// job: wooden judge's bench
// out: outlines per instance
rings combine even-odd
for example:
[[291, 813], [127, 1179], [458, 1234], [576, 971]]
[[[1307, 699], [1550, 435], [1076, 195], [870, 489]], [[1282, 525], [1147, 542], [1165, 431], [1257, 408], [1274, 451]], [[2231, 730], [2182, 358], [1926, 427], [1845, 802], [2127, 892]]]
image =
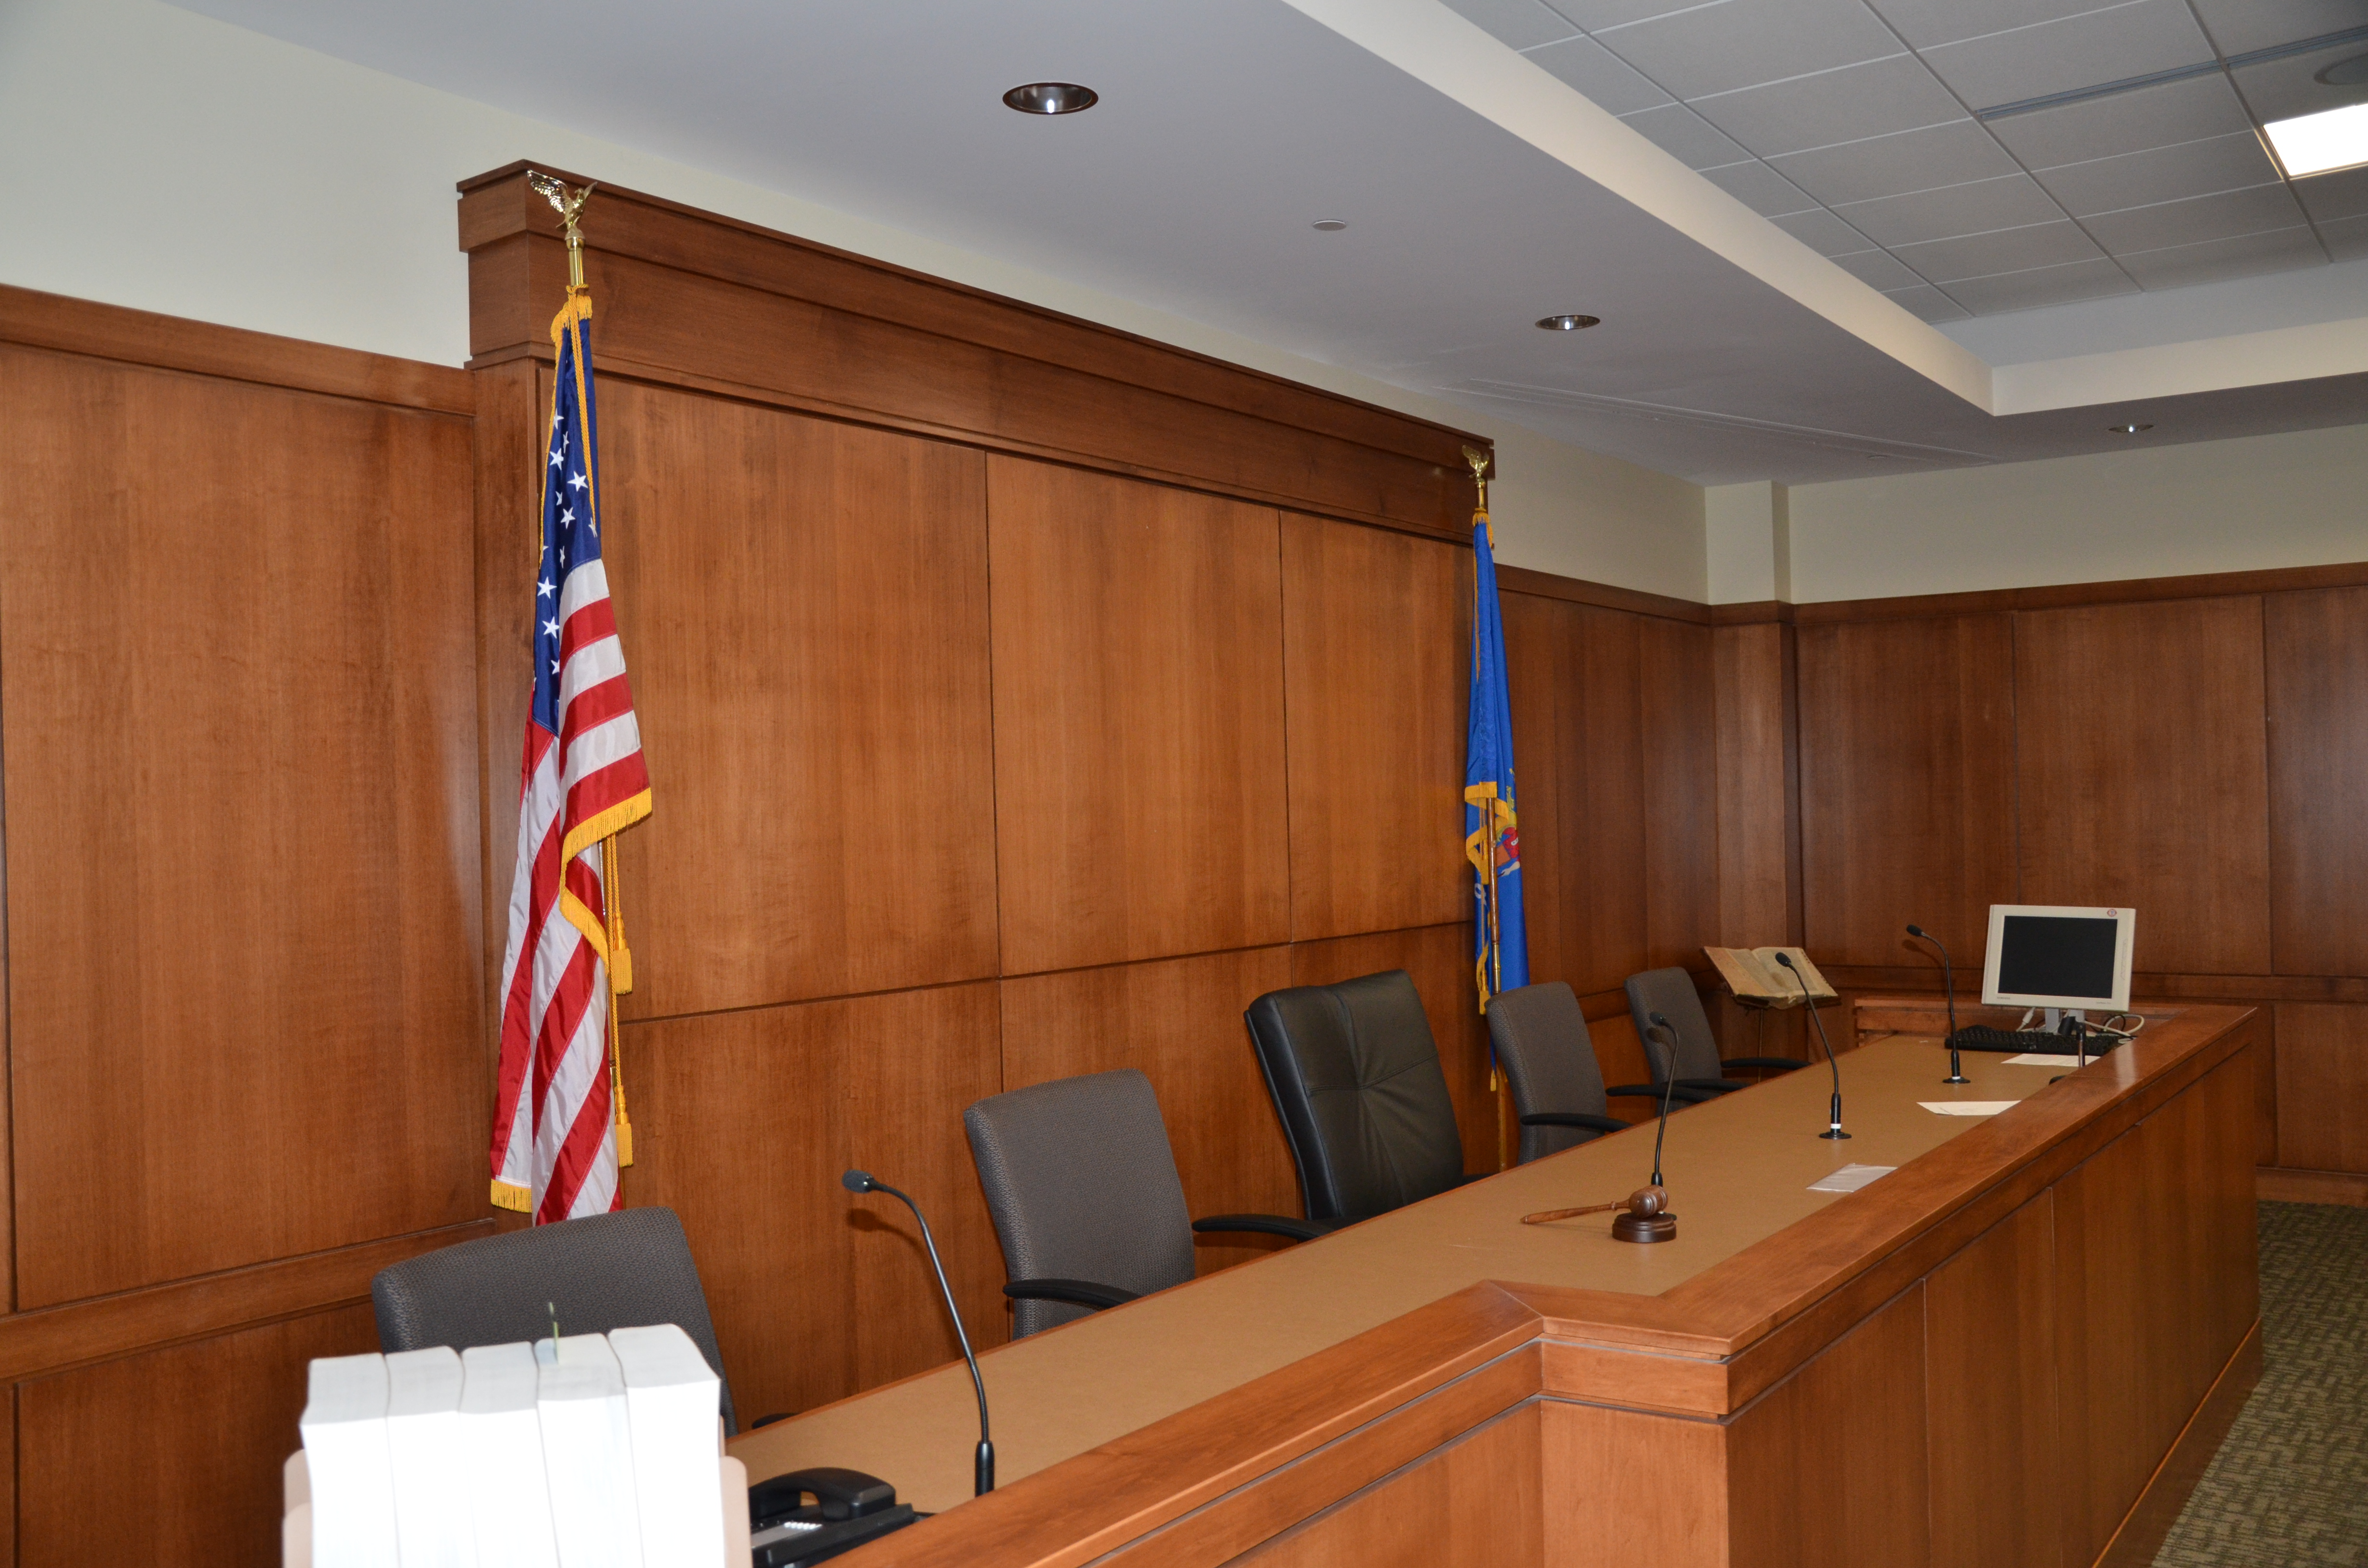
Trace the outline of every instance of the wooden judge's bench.
[[[1249, 1264], [985, 1355], [1003, 1489], [969, 1497], [976, 1408], [957, 1364], [736, 1438], [752, 1479], [822, 1463], [870, 1470], [935, 1517], [843, 1559], [853, 1568], [928, 1564], [1428, 1564], [1711, 1568], [2062, 1568], [2147, 1562], [2259, 1374], [2252, 1083], [2266, 1028], [2250, 1008], [2156, 1009], [2136, 1041], [2051, 1085], [2054, 1070], [1968, 1054], [1969, 1085], [1949, 1086], [1933, 1000], [1861, 999], [1841, 1068], [1850, 1142], [1823, 1142], [1829, 1082], [1823, 1062], [1671, 1117], [1664, 1163], [1679, 1237], [1649, 1247], [1612, 1241], [1605, 1215], [1526, 1227], [1523, 1213], [1621, 1199], [1649, 1174], [1651, 1127], [1615, 1135]], [[1898, 1167], [1861, 1191], [1837, 1197], [1808, 1187], [1850, 1162]], [[2019, 1100], [1994, 1118], [1938, 1115], [1919, 1101]]]

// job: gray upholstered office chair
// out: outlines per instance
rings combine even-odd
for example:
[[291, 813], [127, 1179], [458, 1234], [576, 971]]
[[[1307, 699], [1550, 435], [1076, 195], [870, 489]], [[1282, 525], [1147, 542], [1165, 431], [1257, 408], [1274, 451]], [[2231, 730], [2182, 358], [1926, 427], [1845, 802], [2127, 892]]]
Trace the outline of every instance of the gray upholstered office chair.
[[1294, 987], [1268, 994], [1253, 1001], [1245, 1017], [1295, 1160], [1307, 1219], [1337, 1226], [1362, 1220], [1452, 1188], [1466, 1180], [1455, 1113], [1418, 994], [1406, 971], [1393, 971], [1321, 986]]
[[[1525, 1164], [1629, 1126], [1606, 1115], [1608, 1095], [1579, 1004], [1569, 984], [1551, 981], [1500, 993], [1488, 1003], [1486, 1020], [1497, 1063], [1505, 1072], [1520, 1127], [1519, 1161]], [[1643, 1085], [1628, 1085], [1622, 1093], [1649, 1096], [1654, 1092]]]
[[[1669, 967], [1634, 974], [1624, 983], [1631, 1014], [1651, 1065], [1656, 1094], [1672, 1075], [1676, 1081], [1673, 1097], [1696, 1102], [1749, 1085], [1723, 1074], [1733, 1070], [1790, 1071], [1807, 1064], [1796, 1059], [1754, 1056], [1722, 1060], [1692, 977], [1681, 967]], [[1656, 1012], [1671, 1026], [1665, 1031], [1651, 1021]]]
[[701, 1285], [679, 1220], [669, 1208], [651, 1207], [621, 1210], [484, 1237], [430, 1252], [378, 1272], [370, 1285], [382, 1349], [390, 1353], [446, 1345], [455, 1350], [547, 1337], [554, 1309], [562, 1334], [606, 1333], [616, 1328], [675, 1323], [691, 1338], [719, 1377], [722, 1415], [727, 1431], [737, 1431], [734, 1409]]
[[964, 1111], [964, 1126], [1005, 1259], [1017, 1338], [1193, 1278], [1192, 1232], [1255, 1231], [1309, 1240], [1328, 1229], [1281, 1216], [1227, 1215], [1190, 1222], [1182, 1188], [1154, 1089], [1142, 1072], [1127, 1069], [1041, 1084], [982, 1099]]

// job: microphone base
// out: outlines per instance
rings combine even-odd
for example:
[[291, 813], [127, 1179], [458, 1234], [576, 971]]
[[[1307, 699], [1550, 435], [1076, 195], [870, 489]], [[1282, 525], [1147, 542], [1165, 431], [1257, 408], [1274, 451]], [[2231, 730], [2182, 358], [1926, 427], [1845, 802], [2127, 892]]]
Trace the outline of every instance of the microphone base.
[[1969, 1084], [1970, 1080], [1961, 1074], [1955, 1074], [1940, 1081], [1944, 1084], [1952, 1085], [1963, 1085]]
[[1817, 1136], [1822, 1139], [1831, 1141], [1850, 1139], [1851, 1135], [1837, 1126]]
[[1612, 1221], [1611, 1233], [1613, 1239], [1638, 1244], [1654, 1244], [1674, 1240], [1677, 1234], [1676, 1217], [1668, 1213], [1642, 1216], [1630, 1212], [1621, 1212]]

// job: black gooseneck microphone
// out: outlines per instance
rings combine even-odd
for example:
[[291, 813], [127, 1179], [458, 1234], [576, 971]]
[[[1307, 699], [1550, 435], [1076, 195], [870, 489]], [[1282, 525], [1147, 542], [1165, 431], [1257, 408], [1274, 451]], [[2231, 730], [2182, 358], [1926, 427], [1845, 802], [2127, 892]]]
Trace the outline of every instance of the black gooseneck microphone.
[[1667, 1210], [1668, 1196], [1662, 1185], [1661, 1156], [1668, 1114], [1676, 1083], [1677, 1067], [1675, 1032], [1665, 1017], [1656, 1012], [1646, 1014], [1650, 1026], [1664, 1036], [1669, 1051], [1656, 1140], [1651, 1183], [1630, 1196], [1623, 1211], [1614, 1216], [1611, 1231], [1614, 1239], [1639, 1244], [1654, 1244], [1676, 1238], [1676, 1217]]
[[1676, 1032], [1666, 1017], [1656, 1012], [1647, 1012], [1648, 1020], [1663, 1036], [1670, 1050], [1670, 1061], [1661, 1105], [1654, 1154], [1651, 1185], [1657, 1187], [1663, 1185], [1661, 1160], [1663, 1142], [1676, 1080]]
[[975, 1451], [974, 1494], [983, 1495], [995, 1489], [995, 1457], [989, 1436], [987, 1402], [980, 1371], [928, 1223], [913, 1199], [862, 1171], [850, 1169], [841, 1176], [842, 1186], [853, 1193], [881, 1192], [900, 1199], [915, 1214], [965, 1358], [976, 1393], [980, 1420], [980, 1439]]
[[1830, 1107], [1830, 1123], [1828, 1131], [1818, 1136], [1829, 1140], [1848, 1140], [1850, 1136], [1842, 1127], [1842, 1099], [1836, 1059], [1814, 1001], [1804, 979], [1788, 954], [1780, 949], [1774, 954], [1776, 962], [1792, 973], [1796, 983], [1801, 985], [1804, 1005], [1816, 1029], [1827, 1058], [1833, 1085]]
[[1916, 924], [1910, 923], [1906, 927], [1907, 935], [1929, 942], [1941, 953], [1944, 966], [1944, 990], [1947, 1007], [1951, 1074], [1942, 1082], [1946, 1084], [1964, 1084], [1970, 1082], [1962, 1073], [1957, 1023], [1953, 1008], [1952, 967], [1948, 950], [1941, 941]]

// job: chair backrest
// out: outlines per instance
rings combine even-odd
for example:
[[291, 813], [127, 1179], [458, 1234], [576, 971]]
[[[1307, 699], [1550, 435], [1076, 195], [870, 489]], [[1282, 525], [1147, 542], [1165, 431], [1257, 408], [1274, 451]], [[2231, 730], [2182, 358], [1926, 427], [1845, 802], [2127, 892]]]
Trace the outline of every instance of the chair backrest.
[[[1147, 1294], [1191, 1279], [1196, 1268], [1189, 1214], [1166, 1129], [1152, 1085], [1141, 1072], [1128, 1069], [1050, 1082], [981, 1099], [964, 1112], [965, 1128], [1010, 1279], [1072, 1278]], [[1014, 1335], [1023, 1336], [1088, 1313], [1088, 1308], [1042, 1300], [1014, 1302]]]
[[1454, 1110], [1418, 994], [1405, 971], [1392, 971], [1328, 985], [1289, 988], [1259, 996], [1245, 1015], [1297, 1166], [1305, 1214], [1313, 1220], [1361, 1220], [1453, 1187], [1463, 1179], [1463, 1154]]
[[456, 1350], [548, 1337], [554, 1310], [562, 1335], [606, 1333], [617, 1328], [675, 1323], [689, 1336], [720, 1379], [721, 1411], [728, 1431], [736, 1431], [736, 1418], [702, 1287], [680, 1221], [670, 1208], [652, 1207], [625, 1210], [484, 1237], [431, 1252], [379, 1271], [371, 1287], [381, 1348], [390, 1353], [445, 1345]]
[[[1668, 1078], [1714, 1080], [1724, 1076], [1718, 1049], [1692, 977], [1683, 968], [1672, 967], [1644, 971], [1624, 982], [1632, 1017], [1652, 1069], [1654, 1085], [1659, 1085]], [[1668, 1018], [1677, 1036], [1674, 1065], [1649, 1021], [1649, 1014], [1657, 1011]]]
[[[1550, 981], [1506, 991], [1489, 1000], [1486, 1021], [1498, 1064], [1506, 1073], [1517, 1116], [1554, 1112], [1604, 1115], [1608, 1105], [1605, 1086], [1579, 1004], [1568, 983]], [[1588, 1141], [1595, 1135], [1579, 1129], [1536, 1126], [1520, 1128], [1520, 1160], [1524, 1164]]]

